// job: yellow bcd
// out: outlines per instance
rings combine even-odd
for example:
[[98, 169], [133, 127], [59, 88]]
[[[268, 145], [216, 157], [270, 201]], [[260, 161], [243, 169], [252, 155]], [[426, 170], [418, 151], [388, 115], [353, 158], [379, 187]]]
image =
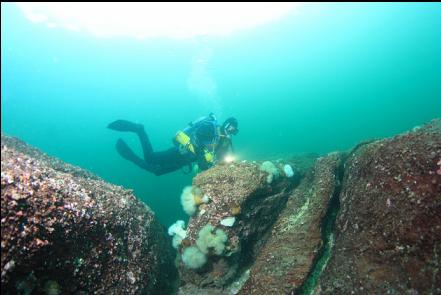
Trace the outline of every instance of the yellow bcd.
[[194, 146], [190, 143], [190, 138], [188, 135], [181, 131], [180, 131], [176, 134], [175, 139], [178, 143], [182, 145], [194, 154], [195, 152]]

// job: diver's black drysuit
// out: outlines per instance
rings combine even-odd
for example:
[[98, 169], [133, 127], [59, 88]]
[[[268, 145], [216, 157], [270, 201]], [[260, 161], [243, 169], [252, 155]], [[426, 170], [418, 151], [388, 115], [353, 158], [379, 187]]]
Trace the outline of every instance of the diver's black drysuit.
[[149, 139], [142, 125], [133, 123], [125, 120], [118, 120], [109, 124], [108, 128], [118, 131], [128, 131], [135, 132], [139, 137], [143, 151], [144, 159], [136, 155], [132, 150], [122, 139], [118, 139], [116, 146], [118, 153], [124, 158], [132, 162], [141, 168], [153, 173], [158, 176], [175, 171], [186, 166], [191, 167], [192, 162], [197, 162], [200, 170], [205, 170], [214, 164], [206, 161], [203, 150], [210, 143], [213, 147], [213, 151], [216, 156], [223, 156], [231, 145], [230, 139], [220, 134], [220, 130], [217, 125], [217, 121], [212, 121], [207, 117], [198, 121], [185, 130], [190, 135], [191, 141], [194, 145], [195, 149], [194, 153], [183, 150], [179, 145], [175, 144], [175, 146], [164, 151], [154, 152]]

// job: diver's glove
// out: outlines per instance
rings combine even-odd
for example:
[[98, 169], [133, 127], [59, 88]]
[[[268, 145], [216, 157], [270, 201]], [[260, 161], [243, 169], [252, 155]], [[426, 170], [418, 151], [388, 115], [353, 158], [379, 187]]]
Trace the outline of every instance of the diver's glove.
[[210, 165], [212, 166], [214, 163], [215, 159], [214, 154], [210, 152], [206, 149], [204, 151], [204, 156], [203, 154], [205, 162], [207, 162], [209, 166]]

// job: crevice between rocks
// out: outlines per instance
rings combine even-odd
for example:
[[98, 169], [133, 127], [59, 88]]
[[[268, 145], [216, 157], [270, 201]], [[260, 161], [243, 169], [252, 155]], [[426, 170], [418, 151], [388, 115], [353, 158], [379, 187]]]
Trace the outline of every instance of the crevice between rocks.
[[310, 271], [304, 283], [298, 288], [291, 291], [290, 295], [308, 295], [312, 293], [315, 288], [322, 273], [326, 266], [331, 255], [334, 242], [334, 237], [335, 223], [340, 207], [340, 194], [342, 186], [344, 174], [344, 166], [348, 156], [345, 156], [337, 167], [336, 171], [335, 188], [328, 205], [327, 211], [321, 223], [321, 232], [323, 244], [315, 258]]

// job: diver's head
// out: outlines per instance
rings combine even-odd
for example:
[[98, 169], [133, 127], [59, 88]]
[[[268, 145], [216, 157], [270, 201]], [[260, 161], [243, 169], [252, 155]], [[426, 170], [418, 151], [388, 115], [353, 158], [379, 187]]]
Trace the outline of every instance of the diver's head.
[[238, 122], [234, 117], [230, 117], [222, 124], [221, 129], [222, 133], [226, 135], [227, 136], [236, 135], [238, 132]]

